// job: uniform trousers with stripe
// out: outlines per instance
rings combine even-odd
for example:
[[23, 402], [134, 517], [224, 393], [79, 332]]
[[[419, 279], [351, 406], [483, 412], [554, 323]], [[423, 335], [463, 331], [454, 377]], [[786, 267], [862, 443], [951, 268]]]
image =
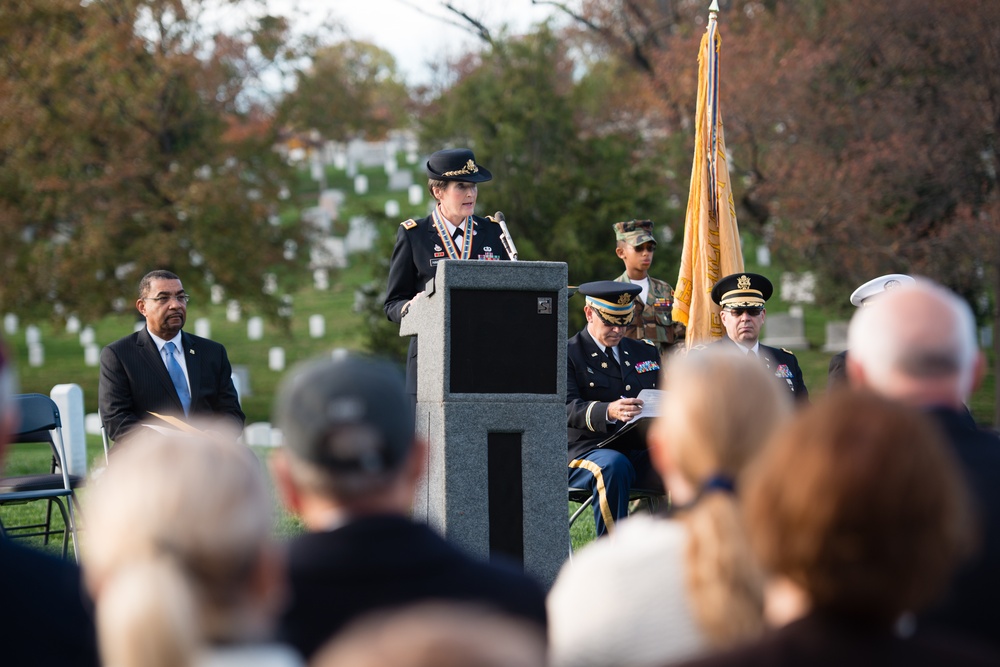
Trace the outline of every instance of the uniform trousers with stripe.
[[589, 489], [596, 497], [593, 507], [597, 537], [614, 530], [614, 525], [619, 519], [627, 517], [630, 491], [634, 487], [661, 489], [662, 483], [651, 466], [648, 450], [627, 450], [623, 452], [608, 448], [600, 448], [589, 451], [581, 457], [570, 462], [569, 477], [569, 487]]

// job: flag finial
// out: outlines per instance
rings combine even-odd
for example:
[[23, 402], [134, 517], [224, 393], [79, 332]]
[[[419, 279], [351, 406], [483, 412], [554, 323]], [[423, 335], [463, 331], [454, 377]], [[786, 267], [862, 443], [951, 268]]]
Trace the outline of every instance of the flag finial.
[[712, 0], [712, 2], [709, 9], [710, 12], [718, 13], [719, 9], [718, 0]]

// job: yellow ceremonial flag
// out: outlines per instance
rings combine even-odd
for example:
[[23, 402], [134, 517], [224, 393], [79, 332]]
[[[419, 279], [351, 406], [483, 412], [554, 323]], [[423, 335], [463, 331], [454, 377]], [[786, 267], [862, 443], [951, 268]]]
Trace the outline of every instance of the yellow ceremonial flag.
[[719, 52], [722, 39], [717, 30], [717, 5], [713, 4], [708, 27], [700, 45], [698, 89], [695, 130], [695, 147], [690, 189], [684, 229], [683, 248], [673, 307], [673, 319], [687, 325], [686, 347], [708, 343], [724, 336], [718, 307], [712, 302], [710, 292], [719, 278], [745, 270], [727, 162], [722, 120], [718, 101]]

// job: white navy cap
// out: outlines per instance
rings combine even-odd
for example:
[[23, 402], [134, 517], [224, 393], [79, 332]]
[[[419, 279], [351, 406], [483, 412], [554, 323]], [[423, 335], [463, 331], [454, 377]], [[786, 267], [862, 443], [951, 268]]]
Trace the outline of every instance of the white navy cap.
[[851, 294], [850, 301], [854, 306], [859, 307], [868, 299], [889, 290], [906, 285], [915, 283], [915, 279], [908, 275], [904, 274], [887, 274], [871, 280], [865, 283], [859, 287]]

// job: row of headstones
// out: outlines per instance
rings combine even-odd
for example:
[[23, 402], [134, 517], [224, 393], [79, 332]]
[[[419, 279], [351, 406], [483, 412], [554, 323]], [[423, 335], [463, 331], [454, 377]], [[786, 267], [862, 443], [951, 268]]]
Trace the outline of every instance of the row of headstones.
[[[81, 329], [79, 319], [72, 315], [67, 320], [67, 332], [79, 334], [80, 343], [84, 350], [85, 366], [96, 367], [99, 362], [100, 351], [93, 328], [88, 326]], [[29, 324], [25, 329], [25, 340], [28, 352], [28, 364], [32, 367], [40, 367], [44, 365], [44, 348], [39, 327]], [[247, 336], [250, 341], [262, 341], [264, 329], [263, 317], [255, 316], [247, 320]], [[308, 324], [310, 338], [318, 339], [324, 337], [326, 333], [324, 315], [314, 314], [309, 317]], [[270, 370], [281, 371], [285, 369], [285, 356], [284, 349], [280, 347], [271, 347], [268, 352], [268, 366]], [[211, 324], [209, 318], [196, 318], [194, 325], [195, 335], [205, 338], [211, 338]], [[9, 313], [4, 316], [4, 329], [7, 335], [14, 335], [18, 332], [19, 322], [17, 314]], [[136, 332], [145, 326], [145, 322], [139, 321], [135, 326]]]

